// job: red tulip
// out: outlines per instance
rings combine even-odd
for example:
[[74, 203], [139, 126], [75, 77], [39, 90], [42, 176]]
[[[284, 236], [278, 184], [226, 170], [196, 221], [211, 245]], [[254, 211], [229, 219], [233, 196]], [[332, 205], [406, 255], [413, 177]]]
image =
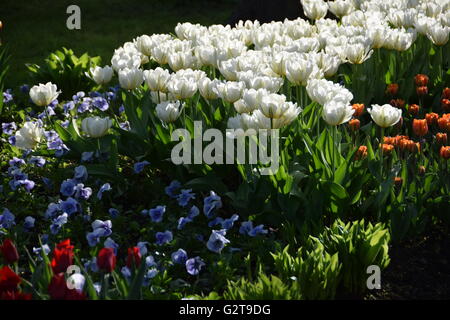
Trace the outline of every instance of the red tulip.
[[32, 299], [32, 295], [28, 293], [25, 293], [17, 291], [5, 291], [0, 294], [0, 300], [30, 300]]
[[114, 253], [114, 249], [110, 248], [104, 248], [100, 250], [100, 251], [97, 258], [97, 264], [100, 270], [109, 273], [113, 271], [115, 267], [116, 263], [116, 257]]
[[19, 256], [16, 248], [12, 240], [10, 239], [5, 239], [3, 243], [0, 247], [0, 250], [6, 262], [6, 263], [11, 264], [18, 261], [19, 260]]
[[53, 254], [53, 258], [51, 262], [51, 266], [55, 274], [64, 273], [69, 266], [73, 264], [73, 258], [74, 254], [73, 252], [74, 246], [70, 244], [70, 239], [66, 239], [58, 244], [54, 250]]
[[52, 300], [85, 300], [86, 298], [85, 294], [75, 289], [68, 289], [64, 273], [58, 273], [53, 276], [50, 283], [48, 287], [48, 292]]
[[132, 248], [128, 248], [128, 255], [126, 263], [127, 267], [130, 268], [134, 265], [137, 266], [139, 266], [141, 262], [141, 256], [140, 251], [138, 247], [134, 247]]
[[5, 266], [0, 269], [0, 292], [12, 291], [16, 290], [21, 281], [20, 277], [15, 273], [13, 271], [9, 266]]

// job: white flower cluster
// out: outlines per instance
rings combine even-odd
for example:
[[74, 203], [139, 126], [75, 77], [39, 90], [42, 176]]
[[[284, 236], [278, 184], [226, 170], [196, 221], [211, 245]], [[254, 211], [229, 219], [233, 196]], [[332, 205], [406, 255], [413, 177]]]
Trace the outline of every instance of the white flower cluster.
[[[291, 86], [307, 86], [310, 97], [324, 106], [323, 118], [331, 124], [340, 124], [351, 118], [350, 103], [353, 95], [345, 89], [323, 79], [334, 76], [342, 63], [361, 64], [371, 57], [373, 49], [384, 48], [389, 50], [404, 51], [410, 48], [419, 34], [426, 36], [436, 45], [441, 46], [448, 42], [450, 30], [450, 0], [338, 0], [331, 2], [319, 0], [301, 0], [306, 15], [314, 23], [301, 19], [261, 24], [257, 21], [238, 22], [235, 27], [219, 25], [207, 27], [198, 24], [180, 23], [175, 28], [176, 37], [164, 34], [143, 35], [115, 50], [111, 63], [113, 69], [118, 73], [120, 85], [129, 91], [140, 86], [145, 80], [156, 103], [172, 102], [159, 107], [158, 115], [163, 119], [174, 119], [182, 104], [175, 101], [190, 98], [198, 91], [207, 100], [220, 98], [229, 103], [233, 103], [238, 115], [229, 120], [229, 127], [256, 128], [276, 128], [289, 124], [301, 112], [301, 108], [278, 93], [287, 80]], [[161, 65], [168, 65], [172, 72], [159, 67], [153, 70], [142, 71], [143, 65], [152, 60]], [[225, 80], [210, 79], [201, 68], [211, 68], [220, 73]], [[340, 22], [324, 18], [329, 11], [340, 18]], [[169, 105], [170, 116], [163, 114]]]

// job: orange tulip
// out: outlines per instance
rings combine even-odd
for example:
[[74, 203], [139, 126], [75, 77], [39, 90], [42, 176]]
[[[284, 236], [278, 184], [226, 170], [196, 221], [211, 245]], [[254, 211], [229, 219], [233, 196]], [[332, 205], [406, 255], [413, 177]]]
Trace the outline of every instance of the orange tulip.
[[446, 131], [448, 131], [450, 126], [450, 119], [449, 117], [445, 117], [445, 115], [443, 116], [437, 120], [438, 126], [441, 130]]
[[414, 115], [414, 116], [418, 114], [420, 109], [419, 105], [415, 104], [413, 104], [409, 106], [408, 109], [409, 114]]
[[353, 119], [349, 121], [349, 126], [352, 131], [358, 131], [360, 127], [360, 121], [357, 119]]
[[443, 159], [447, 160], [450, 159], [450, 146], [442, 146], [440, 150], [440, 155]]
[[444, 88], [442, 93], [442, 97], [445, 99], [450, 99], [450, 88], [446, 87], [448, 88]]
[[387, 85], [387, 87], [386, 92], [391, 95], [394, 96], [396, 96], [398, 92], [399, 86], [398, 84], [394, 83]]
[[355, 111], [353, 115], [354, 117], [358, 117], [362, 115], [364, 111], [365, 107], [364, 104], [353, 104], [352, 107]]
[[394, 179], [394, 183], [396, 187], [401, 187], [403, 181], [401, 177], [395, 177]]
[[360, 146], [355, 154], [355, 160], [361, 160], [367, 157], [367, 147], [362, 145], [363, 146]]
[[416, 135], [421, 137], [427, 134], [428, 133], [428, 129], [427, 120], [425, 119], [414, 119], [412, 124], [413, 130]]
[[394, 148], [394, 146], [389, 144], [381, 144], [382, 151], [383, 155], [389, 155], [392, 151]]
[[441, 100], [441, 106], [444, 112], [450, 112], [450, 100], [449, 98], [445, 98]]
[[444, 145], [446, 145], [447, 141], [447, 134], [445, 133], [437, 133], [436, 136], [436, 140], [439, 144]]
[[429, 79], [430, 78], [426, 75], [422, 74], [417, 74], [415, 77], [415, 82], [416, 86], [420, 87], [423, 86], [427, 86]]
[[431, 126], [437, 124], [437, 123], [439, 116], [438, 114], [434, 113], [429, 113], [425, 115], [426, 120], [428, 125]]
[[426, 86], [419, 86], [421, 87], [416, 87], [416, 92], [418, 96], [423, 96], [428, 94], [428, 87]]

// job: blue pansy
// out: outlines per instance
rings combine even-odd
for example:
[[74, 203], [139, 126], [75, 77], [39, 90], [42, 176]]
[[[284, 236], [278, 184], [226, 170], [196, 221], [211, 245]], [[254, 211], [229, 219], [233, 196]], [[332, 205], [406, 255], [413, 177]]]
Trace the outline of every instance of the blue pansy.
[[178, 221], [177, 229], [180, 230], [182, 230], [185, 226], [188, 222], [189, 223], [193, 221], [191, 218], [187, 217], [180, 217]]
[[173, 235], [171, 231], [166, 231], [164, 232], [157, 232], [155, 237], [156, 239], [156, 244], [158, 245], [162, 245], [167, 243], [173, 240]]
[[75, 192], [74, 197], [78, 199], [84, 200], [88, 200], [92, 194], [92, 189], [89, 187], [84, 187], [84, 184], [80, 183], [78, 183], [75, 188]]
[[11, 122], [9, 123], [2, 123], [1, 128], [2, 126], [2, 132], [7, 135], [13, 135], [16, 130], [17, 130], [17, 126], [15, 122]]
[[27, 163], [32, 164], [38, 167], [42, 167], [46, 164], [46, 160], [42, 157], [38, 156], [32, 156]]
[[25, 84], [24, 84], [19, 87], [19, 88], [22, 93], [27, 94], [29, 93], [30, 87], [29, 85]]
[[198, 216], [200, 212], [199, 208], [197, 206], [193, 205], [190, 209], [189, 211], [188, 218], [192, 220], [194, 219], [194, 217]]
[[89, 162], [93, 161], [94, 153], [95, 152], [83, 152], [81, 156], [81, 162]]
[[187, 260], [185, 264], [187, 272], [191, 275], [198, 275], [201, 270], [205, 265], [204, 261], [198, 256], [195, 257]]
[[92, 100], [92, 102], [93, 106], [102, 111], [107, 111], [109, 107], [108, 101], [102, 97], [94, 97]]
[[149, 214], [153, 222], [161, 222], [166, 209], [166, 206], [161, 206], [161, 205], [149, 210]]
[[112, 248], [114, 250], [114, 254], [117, 255], [117, 253], [119, 246], [112, 238], [108, 237], [104, 242], [104, 247], [107, 248]]
[[70, 197], [63, 201], [61, 203], [61, 210], [66, 213], [70, 215], [80, 211], [80, 206], [78, 202], [79, 201], [77, 201], [71, 197]]
[[255, 227], [253, 227], [253, 222], [251, 221], [242, 222], [239, 231], [241, 234], [245, 234], [249, 236], [253, 237], [259, 234], [267, 234], [268, 232], [264, 227], [262, 224]]
[[118, 217], [120, 213], [118, 212], [120, 211], [114, 208], [110, 208], [108, 211], [109, 214], [113, 219]]
[[66, 213], [64, 213], [57, 217], [58, 218], [53, 219], [52, 223], [50, 227], [50, 230], [52, 234], [57, 234], [60, 230], [62, 226], [68, 222], [68, 214]]
[[180, 194], [177, 197], [178, 204], [182, 207], [186, 207], [191, 199], [195, 199], [195, 195], [192, 191], [192, 189], [182, 189]]
[[187, 253], [185, 250], [180, 248], [181, 249], [179, 249], [171, 254], [171, 259], [173, 263], [184, 265], [186, 262], [188, 258]]
[[23, 225], [24, 229], [29, 230], [33, 228], [34, 228], [35, 222], [35, 218], [31, 217], [32, 216], [28, 216], [24, 219], [24, 223]]
[[221, 197], [217, 195], [214, 191], [210, 191], [210, 196], [206, 197], [204, 200], [204, 204], [203, 211], [206, 217], [211, 219], [216, 210], [221, 208], [222, 206]]
[[151, 267], [155, 267], [157, 265], [155, 260], [153, 256], [150, 255], [146, 257], [145, 260], [146, 267], [150, 268]]
[[97, 194], [97, 197], [100, 201], [102, 198], [102, 196], [104, 192], [109, 191], [112, 189], [109, 183], [106, 183], [102, 185]]
[[76, 181], [75, 181], [71, 179], [66, 179], [68, 180], [63, 181], [60, 187], [60, 193], [64, 196], [69, 197], [73, 195], [75, 193]]
[[150, 268], [146, 273], [144, 277], [144, 281], [142, 282], [142, 286], [148, 286], [150, 282], [151, 279], [155, 277], [158, 273], [158, 270], [154, 268]]
[[128, 267], [124, 266], [121, 270], [122, 275], [128, 280], [132, 279], [131, 278], [131, 271]]
[[181, 188], [181, 184], [179, 181], [175, 180], [173, 180], [170, 184], [169, 186], [165, 187], [165, 193], [170, 197], [176, 199], [178, 195], [177, 196], [177, 191]]
[[15, 225], [15, 215], [12, 213], [6, 208], [5, 207], [1, 216], [0, 214], [0, 227], [3, 228], [9, 229], [10, 228], [14, 225]]
[[46, 219], [53, 218], [61, 209], [60, 203], [50, 203], [47, 208], [46, 212], [45, 212], [44, 216]]
[[24, 160], [16, 157], [12, 157], [14, 158], [10, 160], [9, 163], [10, 166], [13, 167], [19, 168], [21, 166], [26, 164]]
[[134, 164], [134, 172], [137, 174], [142, 172], [145, 167], [146, 166], [150, 164], [150, 162], [146, 161], [141, 161], [143, 162], [138, 162]]
[[213, 230], [207, 243], [207, 248], [211, 251], [218, 253], [220, 253], [225, 246], [227, 244], [231, 242], [226, 238], [225, 239], [226, 232], [227, 231], [223, 229], [221, 230]]
[[142, 256], [146, 255], [148, 251], [147, 248], [147, 246], [148, 242], [138, 242], [136, 246], [138, 247]]
[[82, 165], [78, 166], [74, 169], [74, 180], [78, 181], [79, 182], [84, 182], [86, 181], [88, 177], [88, 173], [86, 167]]

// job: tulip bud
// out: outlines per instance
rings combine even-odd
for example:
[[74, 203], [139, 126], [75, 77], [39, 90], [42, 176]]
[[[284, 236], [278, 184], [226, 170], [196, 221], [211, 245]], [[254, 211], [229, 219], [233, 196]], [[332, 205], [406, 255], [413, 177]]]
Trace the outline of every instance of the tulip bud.
[[412, 124], [413, 130], [416, 135], [420, 137], [425, 135], [428, 133], [428, 129], [427, 120], [425, 119], [414, 119]]
[[116, 256], [114, 253], [114, 249], [110, 248], [102, 248], [99, 252], [97, 259], [97, 264], [100, 270], [105, 271], [103, 272], [109, 273], [113, 271], [115, 267], [116, 263]]
[[141, 262], [141, 255], [140, 250], [138, 247], [134, 247], [132, 248], [128, 248], [128, 254], [126, 262], [127, 267], [130, 268], [134, 266], [139, 266]]
[[417, 74], [415, 77], [415, 83], [417, 87], [427, 86], [429, 79], [430, 78], [426, 75], [422, 74]]
[[447, 160], [450, 159], [450, 146], [442, 146], [440, 150], [440, 155], [443, 159]]
[[19, 260], [19, 256], [16, 248], [14, 244], [11, 239], [5, 239], [3, 243], [0, 247], [0, 250], [3, 256], [6, 263], [11, 264], [18, 261]]
[[387, 85], [386, 93], [390, 94], [392, 96], [396, 96], [398, 92], [399, 86], [398, 84], [394, 83]]
[[416, 92], [418, 96], [423, 96], [428, 94], [428, 87], [426, 86], [419, 86], [421, 87], [416, 87]]
[[97, 117], [90, 117], [83, 119], [82, 123], [81, 124], [82, 130], [87, 133], [90, 137], [95, 138], [99, 138], [105, 135], [112, 125], [112, 121], [107, 117], [108, 118], [102, 118], [95, 116]]
[[352, 107], [355, 111], [353, 115], [353, 116], [358, 117], [362, 115], [364, 111], [365, 107], [364, 104], [353, 104]]
[[429, 113], [425, 115], [426, 119], [428, 125], [431, 126], [437, 124], [437, 123], [439, 116], [438, 114], [434, 113]]
[[166, 123], [170, 123], [176, 121], [180, 115], [183, 108], [183, 105], [179, 102], [181, 101], [164, 101], [166, 102], [162, 102], [156, 106], [156, 110], [157, 116], [160, 120]]
[[356, 152], [355, 155], [355, 160], [361, 160], [367, 157], [367, 147], [365, 146], [360, 146]]
[[450, 99], [450, 88], [446, 87], [448, 88], [444, 88], [442, 94], [442, 98], [446, 99]]
[[360, 128], [360, 120], [356, 119], [353, 119], [349, 121], [349, 126], [352, 131], [358, 131]]
[[402, 185], [403, 181], [401, 177], [396, 177], [395, 176], [394, 181], [395, 186], [399, 188]]
[[415, 116], [419, 113], [420, 108], [417, 104], [413, 104], [409, 106], [408, 109], [409, 114]]
[[441, 145], [446, 145], [447, 141], [447, 134], [445, 133], [437, 133], [436, 136], [436, 141]]
[[420, 176], [423, 176], [426, 172], [426, 170], [425, 166], [419, 166], [419, 167], [418, 171]]
[[393, 145], [387, 144], [381, 144], [382, 151], [383, 155], [388, 155], [393, 151], [394, 147]]
[[391, 105], [397, 108], [402, 109], [405, 105], [405, 101], [402, 99], [392, 99], [390, 102]]
[[441, 100], [441, 106], [444, 112], [450, 112], [450, 99], [448, 98], [446, 98]]
[[438, 126], [441, 130], [446, 131], [449, 129], [450, 121], [450, 117], [445, 117], [445, 115], [443, 116], [437, 120]]

